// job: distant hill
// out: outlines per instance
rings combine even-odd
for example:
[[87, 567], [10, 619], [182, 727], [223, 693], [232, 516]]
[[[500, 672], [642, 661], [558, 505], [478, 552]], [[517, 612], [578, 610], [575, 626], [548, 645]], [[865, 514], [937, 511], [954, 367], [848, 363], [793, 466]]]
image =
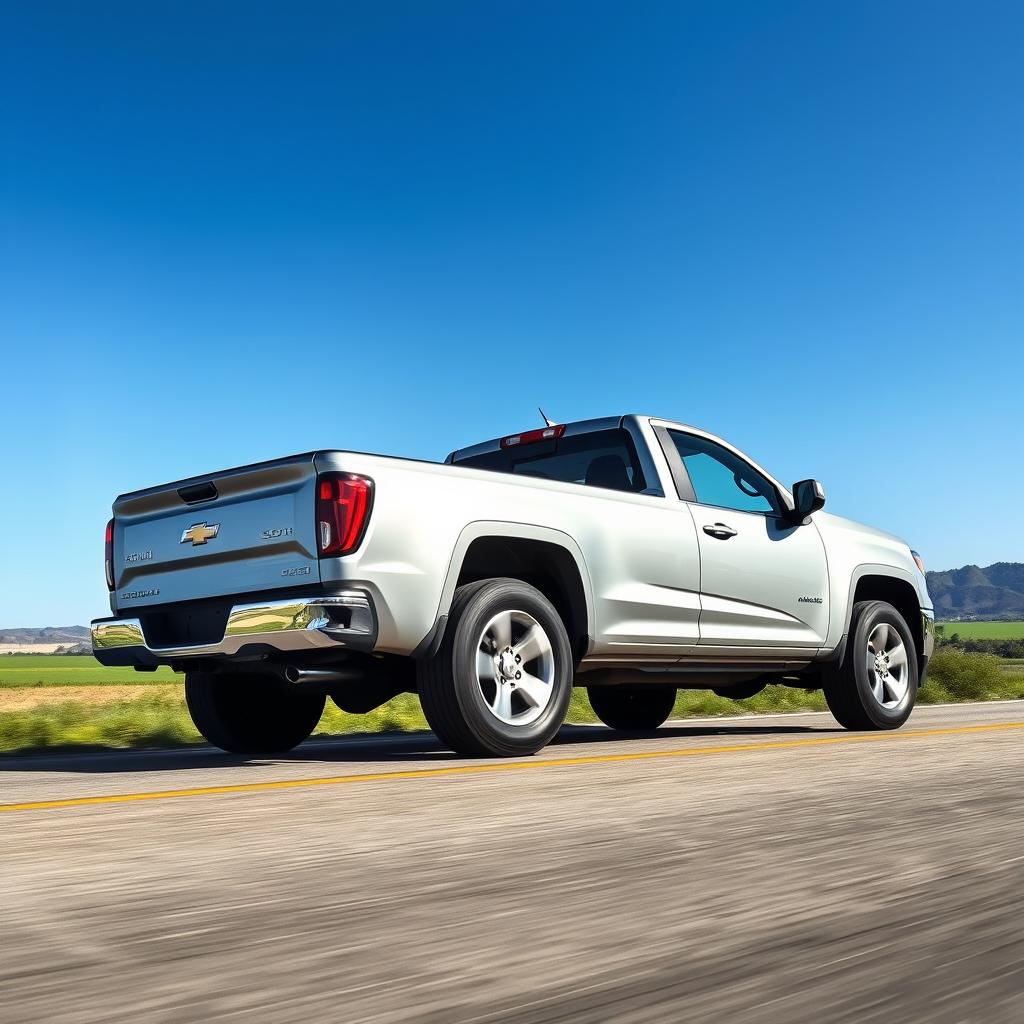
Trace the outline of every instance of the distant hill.
[[952, 570], [927, 573], [927, 584], [939, 619], [971, 618], [992, 619], [1024, 619], [1024, 563], [999, 562], [984, 568], [972, 565]]
[[16, 627], [8, 628], [0, 627], [0, 644], [76, 644], [88, 640], [90, 636], [89, 628], [82, 626], [63, 626], [61, 627]]

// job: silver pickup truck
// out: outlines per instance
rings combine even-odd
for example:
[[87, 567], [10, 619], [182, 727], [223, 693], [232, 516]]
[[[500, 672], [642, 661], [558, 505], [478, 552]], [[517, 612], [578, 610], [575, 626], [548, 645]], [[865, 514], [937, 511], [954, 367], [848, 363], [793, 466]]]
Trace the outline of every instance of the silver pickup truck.
[[678, 688], [705, 688], [740, 701], [773, 684], [822, 689], [836, 720], [849, 729], [892, 729], [908, 720], [932, 650], [934, 617], [919, 555], [892, 536], [821, 511], [824, 491], [813, 479], [786, 488], [732, 445], [699, 429], [656, 418], [632, 415], [541, 427], [455, 451], [442, 464], [342, 451], [321, 451], [197, 477], [119, 496], [106, 532], [105, 566], [113, 616], [92, 622], [93, 651], [101, 663], [147, 670], [163, 664], [185, 673], [185, 697], [196, 727], [212, 743], [236, 754], [284, 752], [310, 736], [329, 697], [347, 712], [366, 713], [401, 692], [417, 692], [427, 720], [444, 743], [464, 755], [518, 756], [536, 752], [552, 739], [563, 720], [573, 685], [585, 687], [596, 714], [613, 729], [650, 730], [669, 718]]

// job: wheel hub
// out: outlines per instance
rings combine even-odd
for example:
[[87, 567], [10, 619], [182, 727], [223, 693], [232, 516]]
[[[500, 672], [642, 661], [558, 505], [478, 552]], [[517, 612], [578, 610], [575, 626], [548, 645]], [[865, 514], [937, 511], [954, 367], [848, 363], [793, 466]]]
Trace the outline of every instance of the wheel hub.
[[500, 675], [504, 681], [512, 680], [516, 677], [517, 668], [515, 655], [510, 646], [500, 653], [497, 659], [497, 668]]

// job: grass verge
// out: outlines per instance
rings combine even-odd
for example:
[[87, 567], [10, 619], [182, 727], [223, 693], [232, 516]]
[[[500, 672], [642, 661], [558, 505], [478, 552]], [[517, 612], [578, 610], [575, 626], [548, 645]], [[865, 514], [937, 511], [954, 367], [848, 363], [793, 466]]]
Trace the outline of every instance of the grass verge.
[[[0, 752], [13, 753], [66, 749], [135, 749], [189, 745], [203, 742], [191, 723], [181, 695], [162, 692], [130, 700], [103, 703], [53, 702], [25, 710], [0, 713]], [[936, 653], [926, 685], [919, 692], [919, 704], [982, 700], [1024, 698], [1024, 670], [1008, 673], [999, 658], [947, 649]], [[728, 716], [737, 714], [827, 710], [822, 694], [784, 687], [770, 687], [752, 699], [738, 702], [716, 696], [709, 691], [680, 691], [674, 711], [676, 718]], [[353, 715], [340, 711], [330, 702], [316, 731], [318, 735], [418, 731], [427, 727], [415, 695], [401, 695], [368, 715]], [[583, 690], [574, 690], [567, 721], [577, 724], [597, 721]]]
[[0, 655], [0, 688], [11, 689], [46, 687], [166, 684], [181, 679], [168, 668], [162, 667], [153, 672], [137, 672], [132, 668], [115, 668], [102, 666], [92, 656], [40, 655], [16, 655]]

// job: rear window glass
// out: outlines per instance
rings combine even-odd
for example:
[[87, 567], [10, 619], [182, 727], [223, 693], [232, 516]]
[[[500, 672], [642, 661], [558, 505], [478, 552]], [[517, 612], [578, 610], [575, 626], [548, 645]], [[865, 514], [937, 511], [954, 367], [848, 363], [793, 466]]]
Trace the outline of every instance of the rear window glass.
[[632, 440], [626, 430], [613, 429], [527, 444], [459, 459], [456, 464], [470, 467], [630, 492], [645, 491], [647, 485], [637, 459]]

